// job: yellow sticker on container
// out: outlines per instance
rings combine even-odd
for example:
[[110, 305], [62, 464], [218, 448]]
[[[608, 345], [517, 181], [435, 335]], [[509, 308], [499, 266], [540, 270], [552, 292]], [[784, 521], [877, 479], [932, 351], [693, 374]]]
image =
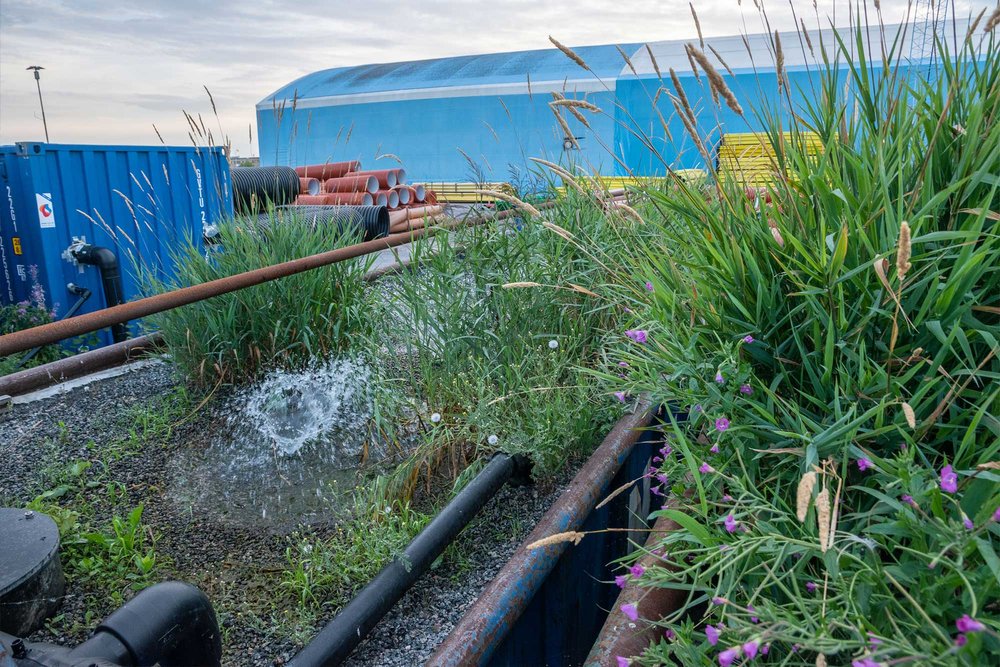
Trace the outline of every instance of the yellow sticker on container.
[[22, 251], [21, 242], [19, 237], [12, 237], [13, 251], [15, 255], [22, 255]]

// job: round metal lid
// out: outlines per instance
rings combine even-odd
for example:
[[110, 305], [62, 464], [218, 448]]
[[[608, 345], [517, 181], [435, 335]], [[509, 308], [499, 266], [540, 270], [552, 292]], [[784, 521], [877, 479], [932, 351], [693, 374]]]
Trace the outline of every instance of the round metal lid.
[[53, 520], [47, 515], [22, 509], [0, 508], [0, 589], [0, 598], [32, 577], [49, 563], [58, 550], [59, 544], [58, 528]]

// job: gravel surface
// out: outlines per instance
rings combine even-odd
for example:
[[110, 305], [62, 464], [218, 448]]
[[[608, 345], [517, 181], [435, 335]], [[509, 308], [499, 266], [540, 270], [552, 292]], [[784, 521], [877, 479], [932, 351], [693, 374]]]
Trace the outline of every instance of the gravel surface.
[[513, 554], [541, 517], [565, 488], [572, 476], [571, 472], [566, 472], [558, 478], [523, 487], [505, 486], [489, 503], [458, 539], [455, 546], [466, 558], [459, 572], [432, 570], [425, 574], [382, 620], [368, 637], [353, 653], [345, 664], [351, 667], [399, 667], [423, 664], [435, 649], [447, 636], [481, 592]]
[[[41, 492], [52, 487], [54, 475], [74, 461], [89, 460], [94, 464], [85, 474], [87, 485], [74, 502], [91, 525], [106, 530], [113, 516], [122, 516], [141, 503], [144, 507], [143, 521], [155, 537], [156, 579], [180, 579], [198, 585], [213, 601], [223, 630], [224, 666], [260, 666], [283, 665], [311, 634], [295, 626], [274, 603], [284, 591], [279, 585], [289, 538], [296, 526], [253, 526], [223, 523], [180, 502], [170, 487], [170, 475], [182, 456], [206, 446], [207, 439], [221, 428], [223, 418], [207, 407], [171, 430], [169, 436], [117, 457], [108, 454], [140, 426], [136, 414], [163, 409], [164, 403], [177, 400], [171, 392], [176, 386], [168, 364], [154, 364], [116, 377], [104, 379], [43, 400], [0, 408], [0, 505], [23, 506]], [[537, 522], [573, 473], [569, 470], [559, 478], [524, 487], [506, 487], [484, 509], [436, 570], [426, 573], [350, 658], [350, 665], [415, 665], [427, 658]], [[30, 639], [73, 645], [84, 640], [97, 622], [134, 594], [127, 582], [117, 591], [96, 588], [78, 579], [69, 584], [58, 616]], [[328, 521], [308, 526], [319, 538], [330, 534], [336, 528]], [[329, 620], [333, 612], [317, 620], [318, 627]], [[112, 483], [117, 483], [117, 495], [108, 493]]]

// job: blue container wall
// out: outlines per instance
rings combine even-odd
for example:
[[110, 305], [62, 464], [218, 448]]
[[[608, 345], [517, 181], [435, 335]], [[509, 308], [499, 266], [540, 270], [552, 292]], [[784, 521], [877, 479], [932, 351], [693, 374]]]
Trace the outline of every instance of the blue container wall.
[[[523, 170], [532, 156], [559, 162], [577, 162], [593, 170], [606, 172], [613, 167], [609, 151], [614, 134], [613, 93], [589, 93], [585, 99], [609, 111], [608, 115], [587, 113], [592, 129], [586, 129], [568, 113], [564, 115], [575, 136], [580, 137], [580, 149], [563, 149], [563, 135], [548, 105], [552, 98], [548, 92], [516, 95], [442, 98], [306, 108], [276, 112], [269, 109], [257, 111], [262, 164], [301, 165], [359, 158], [365, 168], [388, 168], [397, 165], [391, 158], [374, 161], [377, 156], [388, 152], [402, 159], [412, 182], [435, 181], [509, 180], [511, 165]], [[483, 171], [477, 175], [462, 151]]]
[[[24, 143], [0, 148], [0, 188], [7, 200], [0, 208], [0, 239], [4, 248], [0, 260], [0, 303], [15, 303], [29, 298], [33, 266], [50, 306], [60, 318], [77, 298], [65, 289], [70, 282], [94, 292], [79, 313], [93, 312], [106, 306], [97, 267], [74, 265], [61, 256], [75, 238], [85, 238], [88, 243], [113, 249], [121, 265], [125, 298], [130, 300], [143, 295], [142, 273], [164, 280], [172, 278], [176, 267], [172, 258], [186, 240], [201, 244], [204, 227], [233, 214], [229, 167], [222, 148], [64, 145], [39, 143]], [[105, 331], [99, 337], [102, 344], [110, 343], [110, 334]]]

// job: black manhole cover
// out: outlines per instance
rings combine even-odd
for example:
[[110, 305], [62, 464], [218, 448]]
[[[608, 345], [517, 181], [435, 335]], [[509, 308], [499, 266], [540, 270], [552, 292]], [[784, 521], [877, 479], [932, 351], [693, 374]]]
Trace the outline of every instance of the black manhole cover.
[[0, 631], [13, 635], [23, 637], [33, 633], [59, 605], [64, 589], [64, 580], [58, 553], [59, 543], [58, 528], [52, 519], [46, 515], [20, 509], [0, 508]]

